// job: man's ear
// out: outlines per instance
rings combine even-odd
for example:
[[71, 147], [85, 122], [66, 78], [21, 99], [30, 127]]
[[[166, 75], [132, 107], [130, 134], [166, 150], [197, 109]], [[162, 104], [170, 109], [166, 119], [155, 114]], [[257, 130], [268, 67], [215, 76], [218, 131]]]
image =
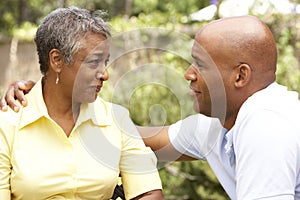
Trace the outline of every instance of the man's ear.
[[63, 65], [63, 61], [60, 51], [57, 49], [52, 49], [49, 53], [50, 66], [53, 70], [54, 71], [58, 73], [60, 73], [62, 69]]
[[235, 83], [235, 87], [240, 88], [244, 87], [249, 82], [251, 78], [252, 72], [251, 67], [247, 64], [243, 64], [245, 63], [241, 64], [235, 69], [236, 74]]

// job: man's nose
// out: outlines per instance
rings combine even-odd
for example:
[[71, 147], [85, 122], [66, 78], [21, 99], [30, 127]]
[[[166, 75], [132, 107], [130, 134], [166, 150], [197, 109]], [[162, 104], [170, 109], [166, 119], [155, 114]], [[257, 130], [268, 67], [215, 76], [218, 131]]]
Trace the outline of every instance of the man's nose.
[[190, 65], [190, 66], [186, 71], [184, 75], [185, 79], [189, 81], [195, 81], [197, 78], [195, 70], [193, 65]]

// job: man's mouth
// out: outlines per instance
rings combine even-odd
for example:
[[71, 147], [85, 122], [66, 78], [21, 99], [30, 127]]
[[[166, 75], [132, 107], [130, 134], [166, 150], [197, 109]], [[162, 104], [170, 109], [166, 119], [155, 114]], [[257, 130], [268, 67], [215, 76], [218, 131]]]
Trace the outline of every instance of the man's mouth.
[[191, 93], [193, 95], [200, 94], [201, 92], [200, 91], [195, 89], [190, 85]]

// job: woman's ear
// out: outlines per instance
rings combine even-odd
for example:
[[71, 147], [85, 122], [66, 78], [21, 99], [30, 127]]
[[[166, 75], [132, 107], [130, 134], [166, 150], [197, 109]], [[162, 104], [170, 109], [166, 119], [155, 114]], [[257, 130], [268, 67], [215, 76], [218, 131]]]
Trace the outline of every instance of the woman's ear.
[[235, 87], [240, 88], [244, 87], [249, 82], [251, 78], [252, 72], [251, 67], [247, 64], [243, 64], [245, 63], [241, 64], [237, 67], [235, 71], [236, 76], [235, 81]]
[[63, 65], [63, 61], [60, 51], [56, 49], [52, 49], [49, 53], [50, 66], [53, 70], [54, 71], [58, 73], [60, 73], [62, 69]]

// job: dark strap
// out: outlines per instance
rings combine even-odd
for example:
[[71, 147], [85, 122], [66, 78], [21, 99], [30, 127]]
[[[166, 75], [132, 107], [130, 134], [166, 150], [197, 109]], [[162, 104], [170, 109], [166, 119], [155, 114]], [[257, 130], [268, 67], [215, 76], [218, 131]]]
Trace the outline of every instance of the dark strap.
[[125, 196], [124, 192], [123, 187], [122, 185], [117, 185], [115, 188], [113, 195], [111, 199], [114, 200], [116, 200], [118, 197], [122, 199], [123, 200], [125, 200]]

